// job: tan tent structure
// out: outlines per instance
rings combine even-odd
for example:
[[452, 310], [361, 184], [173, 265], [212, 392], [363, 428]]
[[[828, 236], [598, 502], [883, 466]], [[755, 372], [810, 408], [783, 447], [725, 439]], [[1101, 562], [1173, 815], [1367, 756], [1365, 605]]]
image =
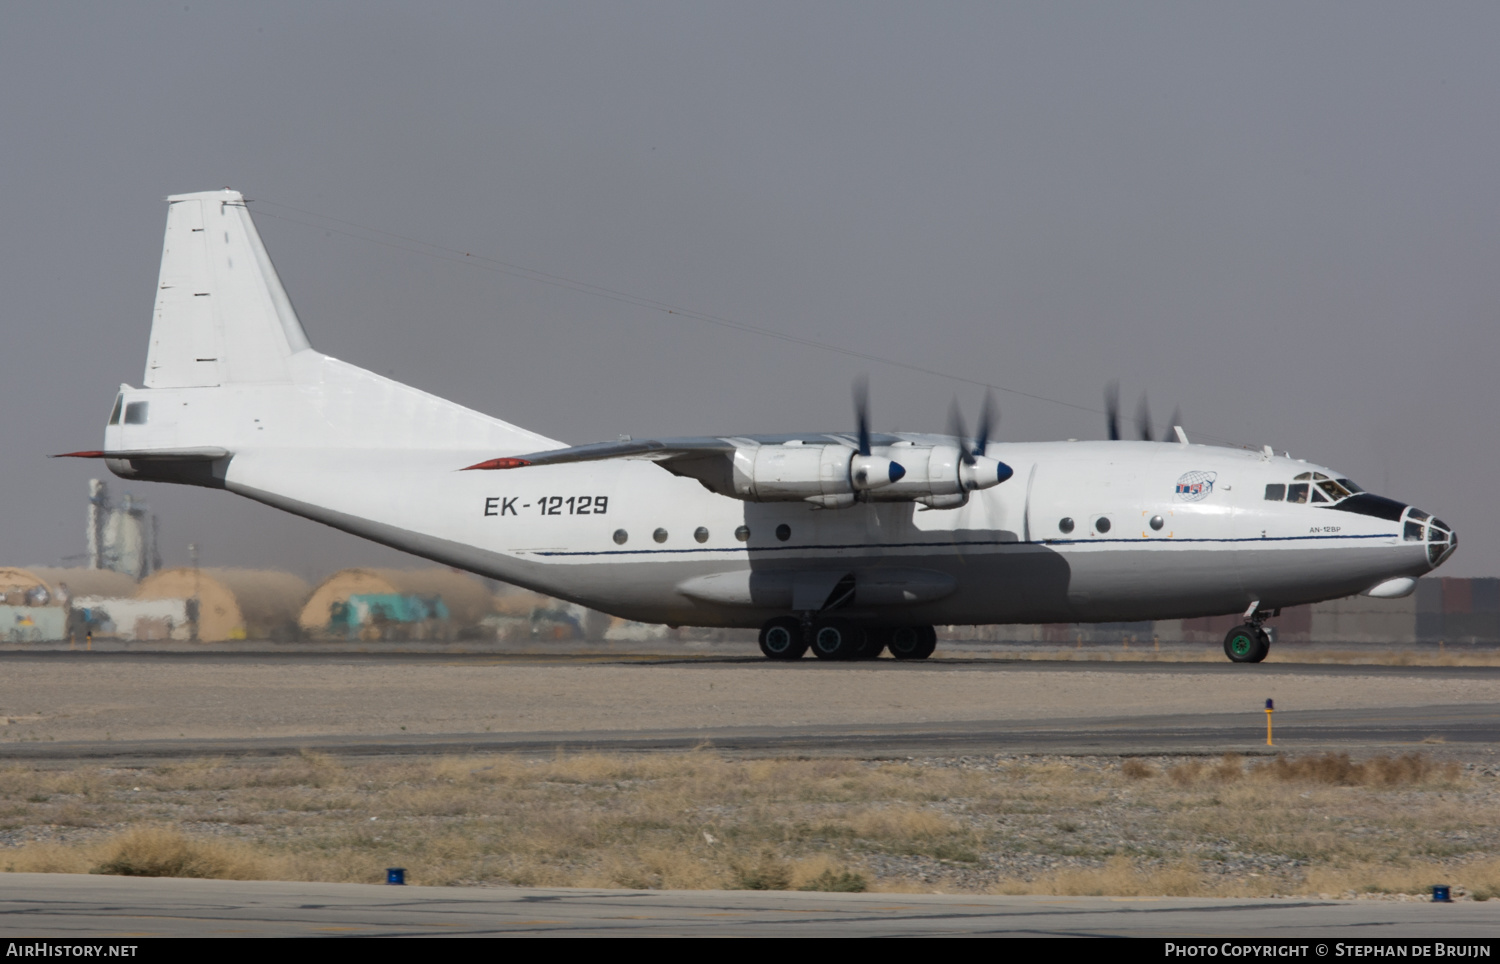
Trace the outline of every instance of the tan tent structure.
[[197, 636], [205, 642], [245, 639], [292, 639], [297, 633], [297, 617], [309, 592], [309, 584], [295, 575], [279, 571], [224, 568], [173, 568], [159, 571], [142, 581], [135, 595], [141, 599], [198, 599]]
[[481, 620], [494, 612], [494, 600], [488, 588], [474, 576], [454, 570], [441, 568], [413, 570], [352, 568], [339, 571], [326, 579], [312, 592], [301, 612], [298, 622], [303, 632], [312, 635], [329, 632], [336, 608], [348, 603], [351, 596], [395, 596], [440, 597], [449, 613], [448, 624], [442, 627], [410, 627], [414, 632], [408, 638], [439, 636], [468, 636], [476, 630]]
[[135, 594], [137, 585], [130, 575], [103, 569], [39, 567], [0, 567], [0, 603], [11, 605], [62, 605], [63, 599], [81, 596], [130, 597]]

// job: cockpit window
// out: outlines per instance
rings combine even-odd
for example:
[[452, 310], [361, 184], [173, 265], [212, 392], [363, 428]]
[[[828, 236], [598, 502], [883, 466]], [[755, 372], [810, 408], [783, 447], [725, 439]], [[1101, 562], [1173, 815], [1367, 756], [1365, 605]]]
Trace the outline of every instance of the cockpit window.
[[119, 425], [123, 406], [123, 395], [118, 395], [108, 420], [108, 425]]
[[1264, 497], [1268, 501], [1279, 501], [1284, 493], [1287, 502], [1298, 504], [1313, 503], [1338, 503], [1364, 490], [1347, 479], [1335, 480], [1321, 473], [1305, 472], [1294, 477], [1297, 481], [1289, 485], [1267, 484]]
[[1318, 487], [1334, 501], [1347, 497], [1352, 494], [1349, 490], [1344, 487], [1337, 482], [1332, 480], [1325, 480], [1318, 483]]
[[129, 402], [125, 407], [124, 416], [124, 423], [128, 425], [147, 424], [149, 403], [145, 401]]
[[1406, 521], [1404, 528], [1404, 541], [1411, 542], [1419, 542], [1423, 541], [1423, 526], [1421, 522], [1417, 521]]
[[1429, 518], [1429, 514], [1412, 507], [1408, 509], [1408, 518], [1415, 520], [1425, 520]]

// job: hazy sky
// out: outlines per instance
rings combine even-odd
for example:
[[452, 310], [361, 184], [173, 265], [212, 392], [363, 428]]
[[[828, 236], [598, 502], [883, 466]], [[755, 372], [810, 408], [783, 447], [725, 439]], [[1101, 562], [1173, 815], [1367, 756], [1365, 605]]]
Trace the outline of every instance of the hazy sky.
[[[869, 372], [877, 429], [942, 430], [954, 392], [973, 413], [982, 391], [952, 380], [816, 350], [429, 254], [397, 235], [1067, 403], [1001, 393], [1003, 439], [1102, 437], [1101, 389], [1119, 377], [1127, 411], [1147, 389], [1159, 423], [1179, 404], [1188, 434], [1289, 450], [1444, 517], [1461, 535], [1444, 575], [1500, 575], [1500, 519], [1484, 489], [1497, 474], [1496, 363], [1500, 356], [1500, 6], [1489, 4], [1264, 3], [744, 4], [208, 4], [6, 4], [0, 12], [0, 274], [5, 300], [0, 396], [7, 510], [0, 522], [0, 564], [52, 563], [83, 551], [86, 480], [103, 466], [44, 459], [46, 453], [97, 447], [118, 382], [141, 382], [168, 194], [230, 186], [250, 194], [259, 227], [316, 348], [568, 442], [651, 435], [849, 429], [851, 380]], [[168, 564], [199, 542], [205, 564], [280, 565], [313, 577], [351, 563], [402, 563], [407, 557], [222, 493], [140, 483], [127, 487], [160, 514]]]

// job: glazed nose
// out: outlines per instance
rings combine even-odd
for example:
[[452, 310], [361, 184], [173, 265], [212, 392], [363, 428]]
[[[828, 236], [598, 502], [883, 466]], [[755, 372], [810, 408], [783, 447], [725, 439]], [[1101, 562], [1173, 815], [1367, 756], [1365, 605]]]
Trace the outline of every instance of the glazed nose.
[[1434, 568], [1441, 564], [1456, 549], [1457, 541], [1453, 529], [1439, 519], [1429, 517], [1413, 508], [1409, 514], [1408, 531], [1413, 520], [1425, 519], [1425, 536], [1426, 548], [1429, 565]]

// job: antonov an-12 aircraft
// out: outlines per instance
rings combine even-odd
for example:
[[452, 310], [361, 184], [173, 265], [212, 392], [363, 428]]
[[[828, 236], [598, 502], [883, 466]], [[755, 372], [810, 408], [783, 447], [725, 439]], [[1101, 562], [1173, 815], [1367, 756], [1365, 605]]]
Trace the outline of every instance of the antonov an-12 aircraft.
[[923, 659], [935, 650], [934, 625], [1127, 621], [1244, 613], [1223, 644], [1233, 662], [1260, 662], [1270, 649], [1264, 622], [1283, 607], [1360, 594], [1403, 596], [1456, 549], [1452, 528], [1412, 506], [1369, 493], [1331, 468], [1260, 451], [1192, 444], [1179, 426], [1172, 441], [1120, 441], [1112, 411], [1110, 441], [1011, 443], [992, 440], [988, 406], [972, 438], [958, 424], [950, 434], [872, 433], [861, 401], [853, 432], [622, 440], [572, 447], [321, 354], [311, 347], [239, 193], [227, 190], [171, 196], [143, 387], [122, 386], [108, 418], [103, 450], [68, 454], [103, 459], [118, 477], [220, 488], [407, 552], [634, 620], [690, 626], [759, 627], [762, 653], [772, 660], [873, 658]]

